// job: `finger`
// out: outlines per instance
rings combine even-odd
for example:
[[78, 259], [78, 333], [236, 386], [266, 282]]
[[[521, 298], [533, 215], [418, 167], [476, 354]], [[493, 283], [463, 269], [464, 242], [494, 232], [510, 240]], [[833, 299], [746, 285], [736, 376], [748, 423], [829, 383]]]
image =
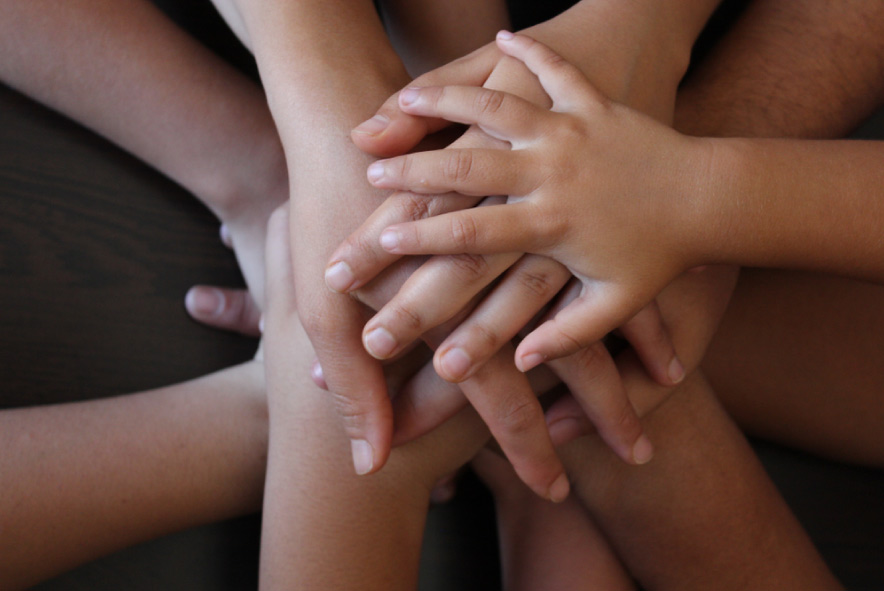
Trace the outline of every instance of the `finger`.
[[559, 291], [571, 277], [570, 271], [552, 259], [531, 255], [523, 257], [509, 269], [502, 279], [471, 313], [438, 348], [433, 362], [440, 376], [449, 381], [460, 382], [471, 376], [506, 344], [510, 342]]
[[486, 424], [522, 481], [538, 495], [554, 502], [560, 502], [568, 496], [569, 484], [562, 465], [553, 448], [540, 404], [530, 387], [526, 376], [515, 369], [511, 362], [512, 347], [505, 347], [470, 379], [461, 384], [462, 391]]
[[367, 176], [370, 183], [378, 188], [406, 190], [421, 194], [437, 194], [455, 192], [464, 195], [480, 196], [491, 195], [509, 195], [522, 196], [528, 194], [537, 187], [531, 167], [526, 165], [524, 153], [507, 150], [471, 149], [449, 149], [415, 153], [386, 160], [376, 161], [368, 167]]
[[465, 124], [476, 124], [486, 133], [495, 138], [513, 143], [528, 140], [538, 135], [543, 126], [543, 121], [549, 117], [549, 111], [512, 94], [480, 87], [462, 86], [427, 87], [421, 88], [413, 86], [400, 91], [399, 105], [406, 113], [427, 117], [442, 118], [449, 121]]
[[668, 332], [665, 326], [657, 304], [653, 301], [639, 312], [619, 329], [620, 333], [633, 347], [649, 375], [660, 384], [666, 386], [673, 386], [681, 382], [685, 376], [685, 370], [677, 355]]
[[185, 299], [185, 306], [187, 311], [194, 320], [213, 327], [228, 331], [237, 332], [247, 336], [260, 336], [259, 322], [261, 317], [261, 312], [247, 290], [198, 285], [191, 288], [187, 293]]
[[401, 389], [393, 400], [393, 404], [396, 429], [392, 444], [397, 447], [410, 442], [433, 430], [462, 410], [468, 403], [460, 388], [452, 384], [447, 384], [445, 388], [438, 387], [440, 380], [431, 364], [426, 364]]
[[314, 359], [311, 365], [311, 378], [316, 386], [324, 390], [328, 391], [328, 384], [326, 383], [323, 371], [318, 359]]
[[219, 228], [219, 236], [222, 242], [225, 246], [229, 248], [233, 248], [232, 236], [230, 232], [229, 228], [226, 223], [222, 223]]
[[519, 258], [519, 254], [486, 255], [457, 255], [431, 258], [408, 278], [397, 294], [366, 324], [363, 333], [363, 343], [369, 353], [377, 359], [388, 359], [394, 357], [424, 334], [456, 316], [484, 289]]
[[571, 393], [567, 393], [553, 403], [546, 412], [546, 419], [553, 444], [557, 448], [567, 444], [576, 439], [596, 432], [596, 430], [577, 401]]
[[522, 340], [516, 352], [516, 365], [523, 371], [527, 371], [546, 361], [562, 358], [575, 353], [602, 339], [605, 335], [623, 322], [619, 299], [612, 294], [596, 293], [585, 290], [579, 297], [568, 304], [551, 319], [544, 322]]
[[[450, 124], [443, 119], [419, 117], [405, 113], [399, 107], [399, 92], [385, 101], [375, 115], [355, 128], [351, 133], [351, 139], [357, 147], [365, 152], [380, 157], [387, 157], [406, 153], [417, 145], [426, 135], [435, 132]], [[459, 59], [424, 74], [413, 81], [409, 86], [445, 86], [455, 84], [475, 86], [481, 86], [489, 76], [500, 56], [496, 46], [489, 44]]]
[[368, 283], [389, 266], [399, 259], [400, 255], [388, 251], [382, 248], [379, 241], [380, 236], [384, 229], [391, 225], [407, 220], [421, 220], [464, 207], [469, 207], [476, 203], [479, 199], [471, 198], [454, 199], [449, 196], [420, 196], [406, 192], [398, 192], [393, 194], [354, 232], [333, 252], [325, 271], [325, 280], [328, 287], [335, 292], [349, 292], [360, 288]]
[[567, 111], [607, 103], [607, 99], [593, 87], [580, 70], [568, 62], [564, 58], [544, 44], [526, 35], [516, 35], [502, 30], [497, 37], [497, 44], [501, 51], [510, 56], [523, 62], [528, 69], [537, 76], [541, 84], [553, 102], [553, 111]]
[[522, 201], [453, 212], [416, 222], [398, 224], [387, 227], [381, 234], [379, 241], [384, 250], [398, 255], [441, 254], [492, 254], [510, 252], [542, 253], [553, 241], [553, 233], [544, 223], [543, 217], [533, 203]]
[[637, 465], [647, 463], [653, 455], [653, 448], [643, 429], [636, 413], [629, 400], [616, 365], [601, 342], [597, 342], [569, 357], [549, 362], [550, 366], [565, 383], [604, 441], [626, 462]]

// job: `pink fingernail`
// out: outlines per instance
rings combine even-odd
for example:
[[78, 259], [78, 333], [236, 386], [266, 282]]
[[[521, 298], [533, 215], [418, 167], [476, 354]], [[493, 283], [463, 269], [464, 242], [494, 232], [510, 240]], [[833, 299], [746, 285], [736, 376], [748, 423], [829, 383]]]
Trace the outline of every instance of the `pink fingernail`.
[[419, 97], [420, 93], [419, 88], [409, 87], [400, 92], [399, 101], [402, 106], [407, 106], [412, 104], [416, 102]]
[[685, 370], [679, 359], [676, 356], [671, 362], [668, 369], [668, 373], [669, 377], [673, 384], [678, 384], [684, 379], [685, 375]]
[[450, 380], [460, 380], [466, 375], [470, 368], [472, 363], [470, 357], [462, 348], [457, 347], [451, 349], [443, 354], [440, 360], [440, 366]]
[[207, 317], [217, 317], [223, 312], [225, 305], [225, 296], [220, 290], [213, 288], [208, 289], [204, 288], [193, 288], [186, 294], [185, 303], [186, 307], [192, 314]]
[[384, 176], [384, 165], [380, 162], [374, 162], [368, 167], [367, 171], [367, 175], [369, 182], [375, 183], [381, 180]]
[[355, 472], [359, 475], [365, 475], [372, 471], [374, 462], [373, 455], [373, 447], [365, 440], [351, 440], [351, 450]]
[[390, 122], [388, 117], [381, 115], [375, 115], [375, 116], [357, 126], [353, 131], [357, 133], [373, 136], [378, 135], [386, 129]]
[[518, 365], [520, 371], [525, 372], [529, 371], [544, 362], [544, 357], [538, 353], [531, 353], [520, 358]]
[[514, 38], [514, 34], [512, 32], [505, 30], [500, 30], [497, 35], [497, 39], [501, 40], [506, 41], [512, 40]]
[[388, 251], [393, 251], [399, 247], [400, 243], [400, 235], [398, 231], [390, 229], [383, 231], [380, 237], [380, 243], [381, 247]]
[[633, 459], [637, 465], [642, 465], [648, 463], [653, 458], [654, 452], [653, 446], [647, 436], [643, 434], [635, 443], [632, 451]]
[[325, 273], [325, 280], [328, 287], [334, 291], [339, 292], [345, 292], [354, 284], [354, 275], [349, 265], [343, 261], [339, 261], [328, 267]]
[[570, 487], [568, 479], [566, 475], [563, 472], [552, 484], [549, 490], [548, 496], [549, 500], [555, 503], [563, 502], [567, 497], [570, 491]]
[[394, 352], [398, 345], [397, 341], [389, 331], [382, 327], [379, 327], [366, 334], [364, 338], [364, 344], [367, 351], [373, 356], [378, 359], [385, 359], [390, 356]]

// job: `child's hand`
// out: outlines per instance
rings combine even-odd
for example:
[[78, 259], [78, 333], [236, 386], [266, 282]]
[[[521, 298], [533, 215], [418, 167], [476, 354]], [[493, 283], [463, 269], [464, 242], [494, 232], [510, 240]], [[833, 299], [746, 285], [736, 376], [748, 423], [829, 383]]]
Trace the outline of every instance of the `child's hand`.
[[625, 322], [656, 296], [674, 277], [700, 261], [691, 260], [690, 223], [694, 210], [689, 193], [697, 188], [697, 173], [708, 160], [703, 143], [679, 134], [629, 109], [607, 102], [577, 70], [544, 45], [525, 36], [500, 35], [498, 42], [502, 51], [524, 62], [537, 76], [554, 103], [550, 112], [512, 95], [473, 87], [408, 89], [400, 94], [400, 106], [411, 114], [476, 124], [493, 137], [512, 143], [513, 150], [450, 150], [420, 153], [378, 162], [369, 167], [369, 180], [378, 187], [433, 194], [455, 191], [465, 195], [509, 194], [508, 204], [464, 210], [425, 220], [391, 226], [381, 234], [381, 245], [394, 254], [430, 254], [530, 252], [549, 256], [565, 264], [582, 283], [581, 296], [522, 340], [515, 361], [523, 372], [549, 359], [560, 358], [582, 349]]

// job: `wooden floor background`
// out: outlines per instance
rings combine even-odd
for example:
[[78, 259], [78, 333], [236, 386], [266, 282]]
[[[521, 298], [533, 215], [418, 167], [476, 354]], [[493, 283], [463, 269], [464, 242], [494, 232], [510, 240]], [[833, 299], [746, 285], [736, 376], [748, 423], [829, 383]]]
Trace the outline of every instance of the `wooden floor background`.
[[[185, 191], [97, 136], [6, 88], [0, 86], [0, 385], [0, 408], [97, 398], [179, 382], [250, 358], [256, 342], [202, 327], [189, 320], [181, 302], [192, 283], [242, 284], [233, 257], [218, 241], [216, 220]], [[884, 473], [830, 463], [759, 442], [758, 450], [770, 473], [838, 576], [852, 590], [884, 589]], [[36, 587], [41, 591], [104, 590], [243, 590], [256, 588], [259, 524], [256, 516], [187, 531], [123, 551]], [[499, 588], [490, 500], [475, 480], [466, 481], [456, 502], [431, 511], [420, 584], [423, 591]], [[200, 0], [161, 3], [182, 25], [193, 29], [217, 50], [247, 70], [254, 67]], [[884, 127], [879, 119], [866, 128], [863, 135], [882, 138]]]

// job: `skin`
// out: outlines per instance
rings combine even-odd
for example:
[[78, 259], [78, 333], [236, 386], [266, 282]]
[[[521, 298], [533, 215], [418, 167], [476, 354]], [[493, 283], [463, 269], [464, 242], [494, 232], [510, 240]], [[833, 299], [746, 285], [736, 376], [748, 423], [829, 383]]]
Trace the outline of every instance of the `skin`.
[[[478, 292], [518, 261], [505, 288], [493, 291], [488, 303], [472, 321], [472, 332], [460, 331], [457, 343], [447, 339], [436, 352], [436, 367], [440, 374], [455, 381], [473, 377], [478, 367], [469, 361], [511, 354], [508, 342], [571, 277], [567, 270], [549, 260], [510, 254], [461, 257], [468, 272], [448, 272], [445, 259], [433, 260], [411, 278], [397, 299], [366, 324], [362, 337], [367, 349], [380, 359], [395, 356], [413, 338], [456, 315]], [[672, 95], [685, 67], [688, 48], [714, 5], [710, 3], [679, 4], [678, 10], [663, 10], [657, 2], [625, 7], [619, 3], [582, 3], [560, 17], [531, 29], [532, 34], [547, 39], [582, 65], [607, 94], [647, 108], [662, 118], [671, 118], [671, 104], [656, 97]], [[325, 277], [331, 288], [347, 291], [358, 287], [398, 257], [382, 250], [377, 241], [381, 230], [395, 221], [417, 219], [474, 203], [475, 199], [456, 200], [395, 194], [332, 255]], [[535, 450], [546, 446], [539, 404], [520, 393], [517, 406], [512, 396], [495, 401], [486, 396], [480, 399], [466, 395], [479, 410], [519, 474], [528, 483], [536, 482], [536, 474], [549, 474], [558, 463], [539, 473], [536, 454], [530, 464], [510, 449], [519, 439]], [[608, 389], [582, 400], [615, 451], [630, 464], [648, 462], [653, 451], [617, 379], [613, 363], [609, 359], [599, 368], [607, 374]], [[414, 84], [459, 83], [507, 89], [537, 101], [544, 101], [542, 90], [526, 69], [501, 54], [494, 46], [486, 46], [468, 57], [418, 79]], [[377, 113], [391, 123], [381, 131], [357, 128], [352, 135], [356, 145], [381, 156], [410, 146], [425, 133], [443, 126], [438, 120], [414, 118], [397, 109], [395, 95]], [[652, 307], [641, 322], [625, 332], [643, 354], [652, 376], [670, 386], [684, 377], [684, 371], [665, 335], [665, 330]], [[431, 428], [458, 406], [440, 401], [416, 432]], [[451, 147], [495, 146], [494, 139], [471, 130]], [[503, 329], [487, 319], [490, 310], [519, 310]], [[608, 56], [614, 36], [636, 39], [630, 51]], [[601, 344], [593, 344], [593, 351], [600, 360], [606, 355]], [[434, 307], [426, 306], [427, 294], [433, 294]], [[451, 353], [461, 358], [452, 364], [446, 362]], [[423, 404], [403, 399], [402, 406]], [[407, 333], [400, 343], [394, 336]], [[586, 35], [588, 29], [599, 34]], [[537, 305], [524, 306], [526, 300]]]

